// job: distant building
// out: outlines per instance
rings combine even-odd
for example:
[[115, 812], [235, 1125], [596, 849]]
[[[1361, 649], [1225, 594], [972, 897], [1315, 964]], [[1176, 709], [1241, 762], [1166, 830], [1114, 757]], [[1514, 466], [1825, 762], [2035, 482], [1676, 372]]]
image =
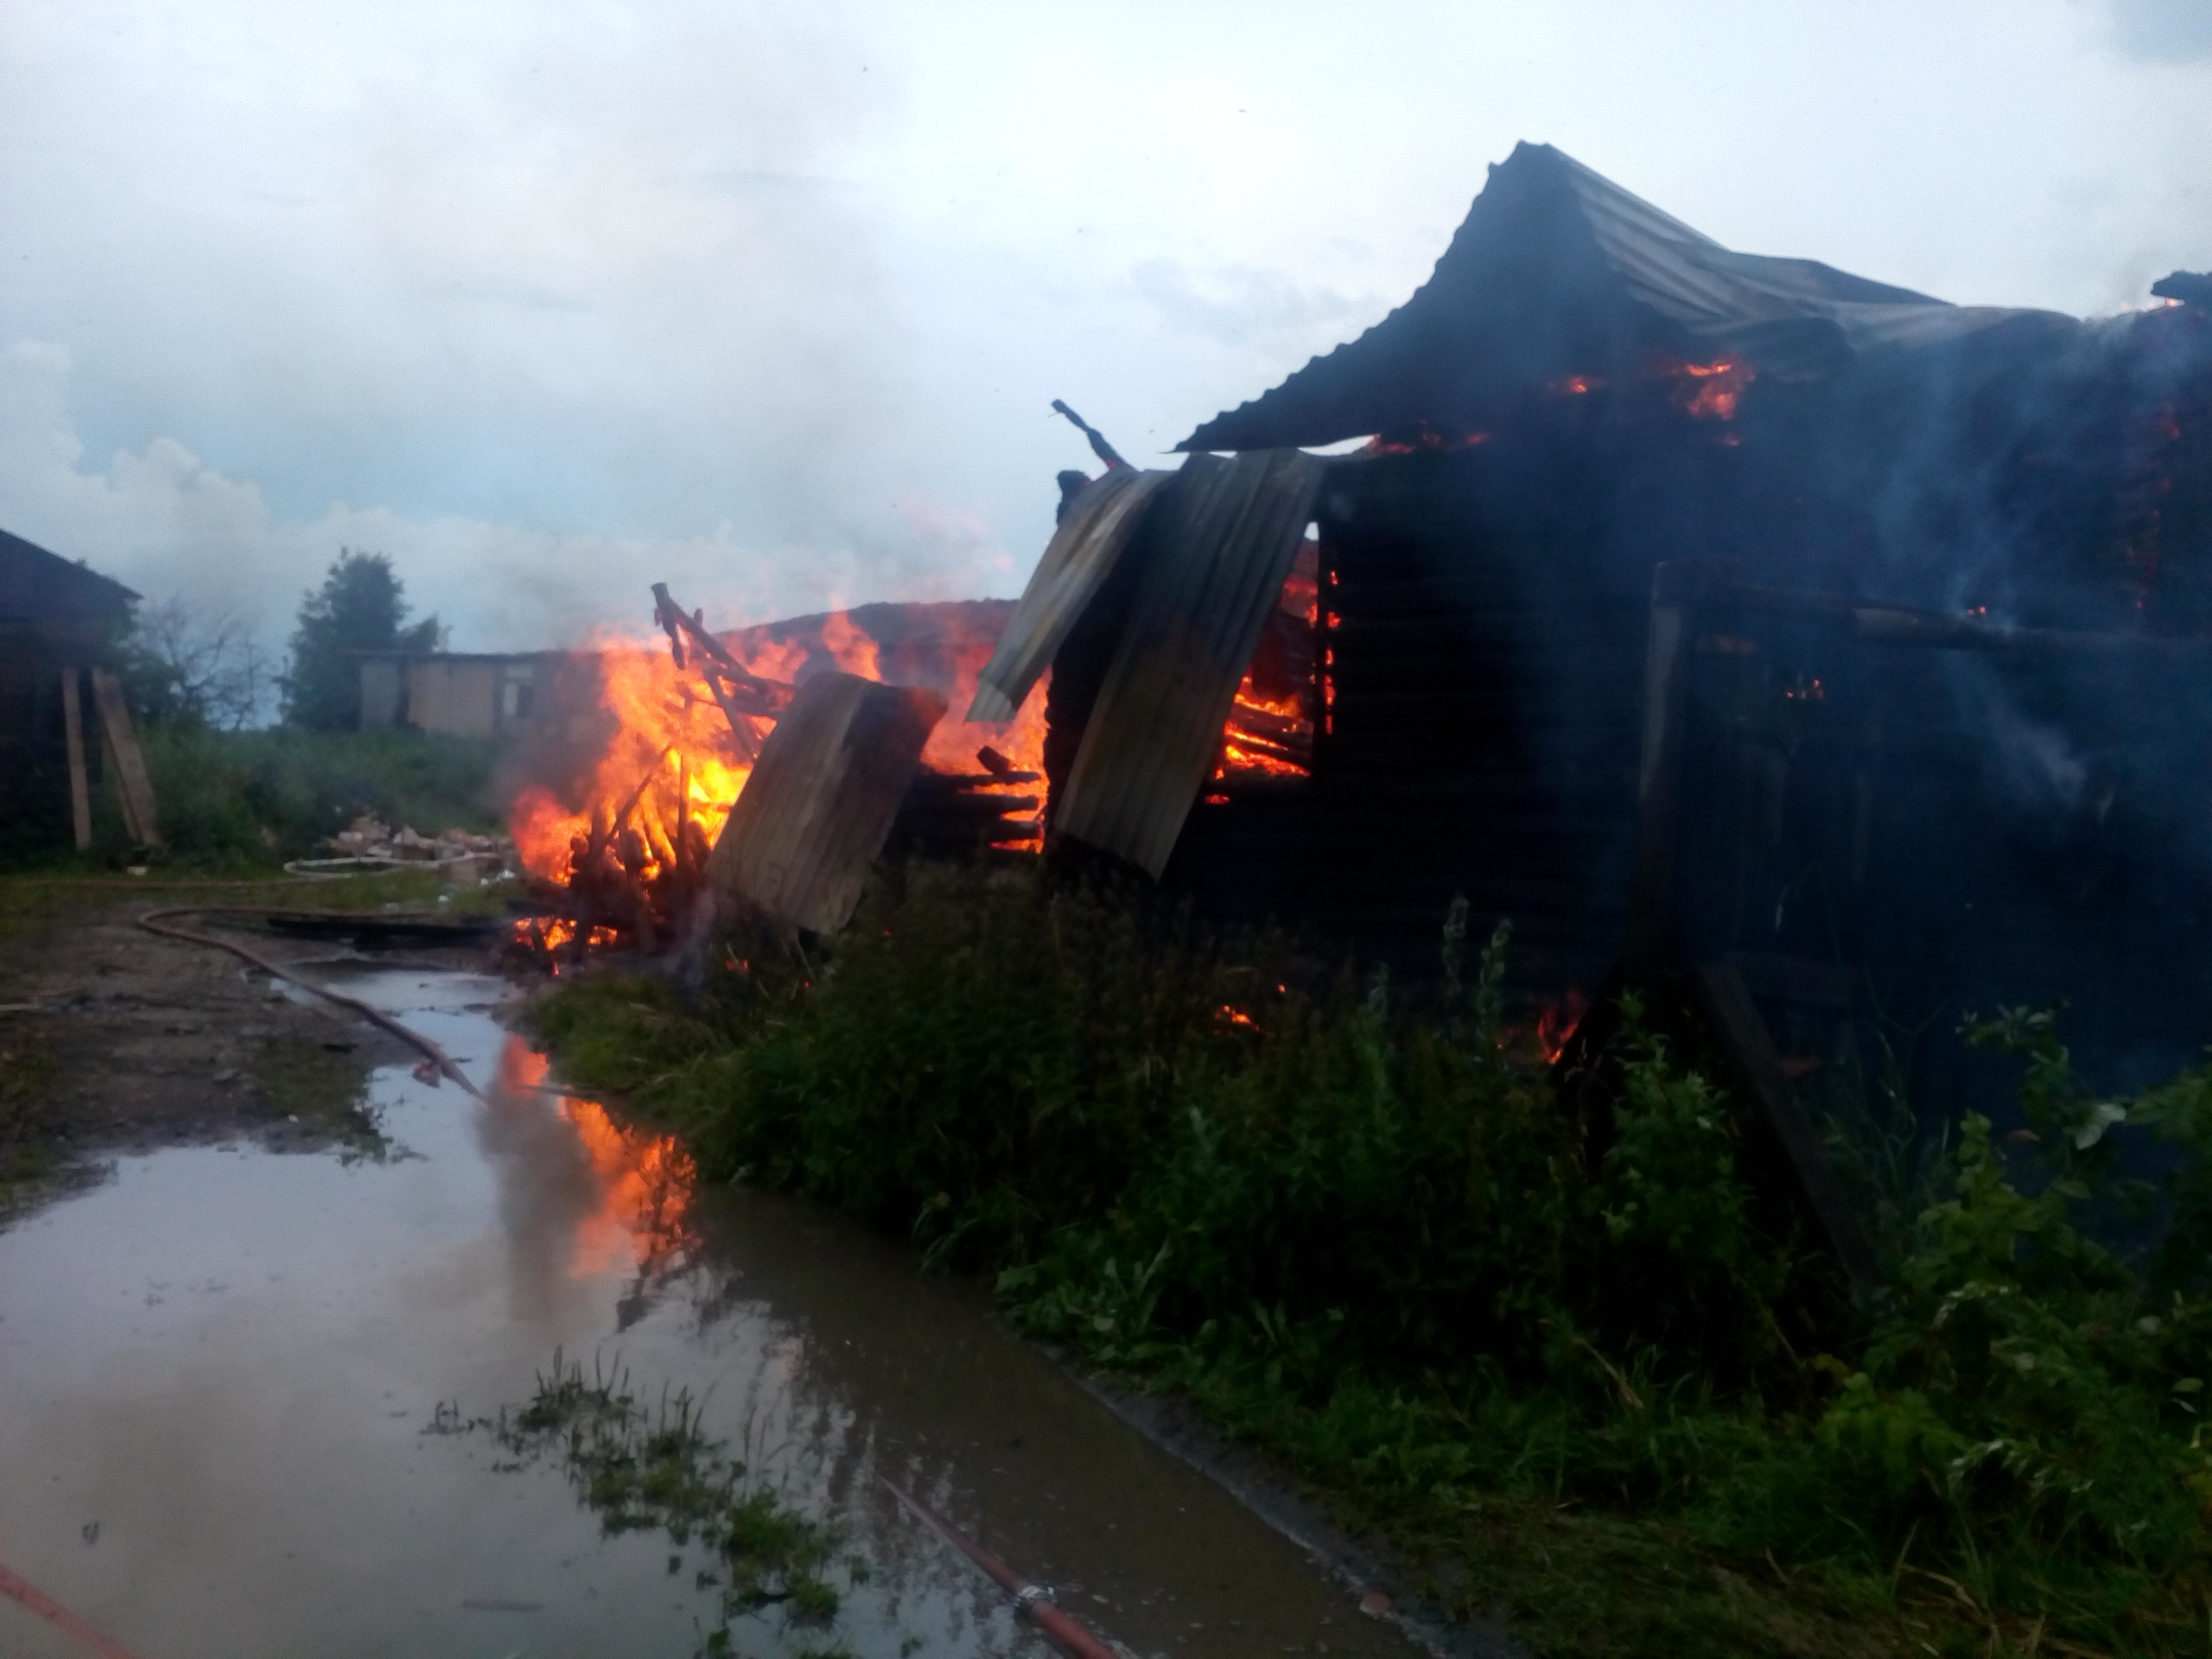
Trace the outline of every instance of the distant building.
[[517, 742], [527, 740], [584, 740], [594, 725], [599, 698], [596, 659], [590, 655], [560, 652], [515, 653], [368, 653], [361, 658], [361, 723], [363, 729], [402, 727], [430, 733]]

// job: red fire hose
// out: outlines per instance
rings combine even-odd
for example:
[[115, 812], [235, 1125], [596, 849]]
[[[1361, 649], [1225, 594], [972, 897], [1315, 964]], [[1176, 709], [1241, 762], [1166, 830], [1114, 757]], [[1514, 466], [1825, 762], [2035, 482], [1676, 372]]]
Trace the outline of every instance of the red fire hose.
[[[264, 916], [273, 912], [263, 908], [229, 906], [176, 906], [148, 912], [137, 918], [137, 926], [151, 933], [226, 951], [321, 998], [351, 1011], [394, 1035], [424, 1055], [433, 1067], [480, 1102], [489, 1104], [481, 1092], [438, 1044], [364, 1001], [315, 983], [241, 944], [175, 925], [167, 918], [195, 915]], [[308, 912], [290, 911], [277, 913], [327, 915], [342, 919], [351, 912]]]
[[1027, 1580], [999, 1557], [967, 1536], [941, 1515], [884, 1477], [879, 1476], [880, 1482], [905, 1506], [1013, 1596], [1050, 1642], [1075, 1659], [1122, 1659], [1116, 1650], [1091, 1635], [1052, 1603], [1051, 1589]]
[[4, 1566], [0, 1565], [0, 1595], [5, 1595], [105, 1659], [137, 1659], [130, 1651], [81, 1619]]

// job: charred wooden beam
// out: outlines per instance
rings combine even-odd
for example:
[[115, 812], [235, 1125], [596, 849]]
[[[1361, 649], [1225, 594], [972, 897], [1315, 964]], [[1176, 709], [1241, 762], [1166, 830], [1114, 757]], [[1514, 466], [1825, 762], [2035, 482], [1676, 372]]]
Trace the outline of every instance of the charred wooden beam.
[[1051, 407], [1084, 433], [1095, 455], [1110, 469], [1128, 469], [1129, 465], [1098, 430], [1089, 424], [1063, 400], [1053, 399]]

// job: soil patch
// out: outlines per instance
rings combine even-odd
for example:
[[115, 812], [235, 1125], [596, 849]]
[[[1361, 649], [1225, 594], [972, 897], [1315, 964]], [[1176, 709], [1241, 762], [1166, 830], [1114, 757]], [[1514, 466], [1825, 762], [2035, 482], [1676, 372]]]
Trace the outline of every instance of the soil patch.
[[[94, 897], [13, 917], [0, 946], [0, 1217], [46, 1192], [89, 1177], [101, 1156], [172, 1145], [249, 1138], [273, 1150], [339, 1149], [375, 1156], [385, 1147], [366, 1096], [372, 1069], [419, 1058], [401, 1042], [352, 1015], [284, 990], [268, 976], [220, 952], [146, 933], [134, 921], [159, 899]], [[262, 936], [254, 944], [275, 961], [327, 962], [346, 953], [326, 943]], [[239, 921], [226, 918], [203, 925], [244, 932]]]

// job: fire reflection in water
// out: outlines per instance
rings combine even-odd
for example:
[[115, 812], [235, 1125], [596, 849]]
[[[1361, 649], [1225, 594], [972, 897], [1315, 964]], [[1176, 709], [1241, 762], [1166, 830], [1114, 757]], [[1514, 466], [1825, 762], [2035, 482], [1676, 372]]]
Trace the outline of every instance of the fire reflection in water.
[[499, 1096], [517, 1110], [550, 1112], [570, 1130], [588, 1177], [587, 1199], [575, 1216], [567, 1268], [571, 1280], [585, 1280], [629, 1270], [635, 1281], [621, 1300], [620, 1322], [626, 1326], [648, 1306], [654, 1287], [689, 1263], [695, 1239], [689, 1216], [696, 1173], [692, 1160], [674, 1136], [650, 1133], [623, 1122], [596, 1101], [553, 1092], [545, 1087], [550, 1063], [520, 1037], [510, 1034], [499, 1064]]

